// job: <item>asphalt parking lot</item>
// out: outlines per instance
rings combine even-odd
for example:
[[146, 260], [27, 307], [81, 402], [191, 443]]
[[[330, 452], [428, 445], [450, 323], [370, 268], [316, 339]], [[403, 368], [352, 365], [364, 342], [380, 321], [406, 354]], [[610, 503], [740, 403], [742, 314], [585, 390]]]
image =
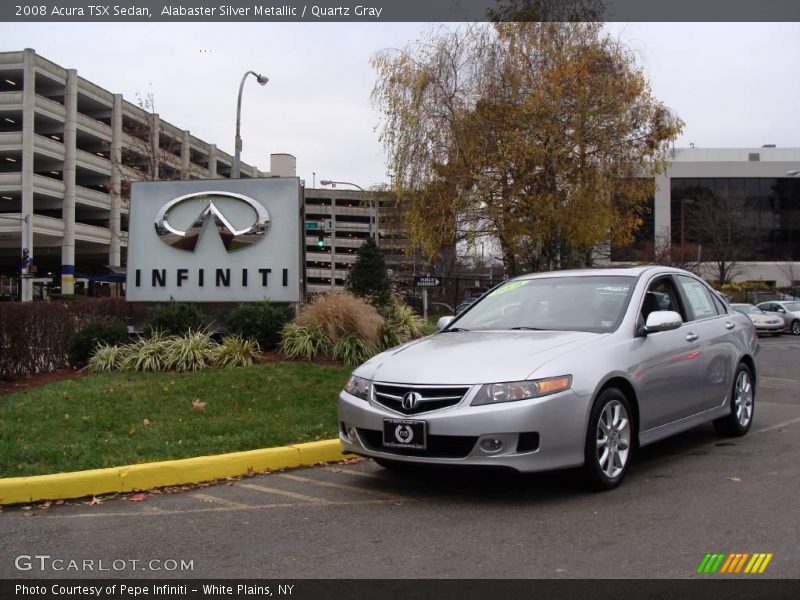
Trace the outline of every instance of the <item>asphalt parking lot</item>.
[[[573, 472], [526, 476], [503, 473], [441, 472], [402, 474], [386, 471], [370, 461], [274, 473], [175, 494], [149, 495], [145, 501], [111, 500], [95, 505], [80, 504], [29, 509], [5, 508], [0, 516], [0, 578], [113, 576], [124, 577], [371, 578], [668, 578], [705, 577], [694, 573], [706, 553], [774, 553], [764, 577], [799, 578], [800, 570], [800, 337], [762, 338], [761, 379], [753, 429], [745, 438], [720, 439], [709, 425], [641, 450], [622, 487], [604, 494], [586, 493]], [[100, 572], [42, 569], [34, 562], [30, 570], [18, 570], [14, 557], [43, 555], [66, 560], [125, 561], [124, 568]], [[193, 569], [165, 571], [170, 561], [191, 561]]]

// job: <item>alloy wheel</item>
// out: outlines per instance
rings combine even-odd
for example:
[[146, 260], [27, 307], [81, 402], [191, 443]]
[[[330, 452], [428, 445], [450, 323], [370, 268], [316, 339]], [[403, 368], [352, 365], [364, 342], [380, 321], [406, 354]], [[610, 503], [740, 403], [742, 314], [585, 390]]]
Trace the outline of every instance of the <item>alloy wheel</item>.
[[596, 458], [600, 468], [608, 479], [615, 479], [621, 475], [626, 465], [630, 450], [631, 430], [629, 417], [625, 406], [617, 400], [612, 400], [604, 406], [599, 416], [596, 433], [596, 443], [597, 447]]
[[794, 335], [800, 335], [800, 320], [796, 320], [794, 321], [793, 321], [791, 326], [791, 330]]
[[748, 426], [752, 418], [753, 410], [753, 388], [749, 372], [743, 370], [739, 372], [734, 389], [734, 411], [739, 425], [744, 428]]

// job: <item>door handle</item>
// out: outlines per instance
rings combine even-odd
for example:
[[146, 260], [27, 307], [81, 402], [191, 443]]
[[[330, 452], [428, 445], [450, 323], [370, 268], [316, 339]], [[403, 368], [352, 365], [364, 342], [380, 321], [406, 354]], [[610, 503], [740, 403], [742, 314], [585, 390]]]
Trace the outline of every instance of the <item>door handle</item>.
[[693, 342], [697, 340], [699, 336], [697, 334], [689, 332], [685, 337], [686, 341], [691, 342]]
[[731, 322], [726, 322], [726, 326], [725, 324], [726, 329], [731, 330], [735, 327], [735, 324]]

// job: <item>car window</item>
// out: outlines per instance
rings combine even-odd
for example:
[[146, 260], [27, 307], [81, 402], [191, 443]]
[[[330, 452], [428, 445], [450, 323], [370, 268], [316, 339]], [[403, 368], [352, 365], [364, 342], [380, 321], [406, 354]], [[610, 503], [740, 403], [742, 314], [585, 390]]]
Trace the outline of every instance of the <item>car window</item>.
[[[727, 314], [728, 310], [725, 304], [721, 298], [716, 294], [712, 294], [712, 298], [716, 306], [718, 314]], [[757, 311], [760, 312], [760, 309]]]
[[513, 329], [609, 332], [616, 328], [625, 314], [635, 279], [627, 276], [556, 276], [511, 281], [490, 292], [466, 312], [461, 314], [453, 323], [455, 328], [471, 330], [490, 330]]
[[800, 302], [793, 301], [791, 302], [786, 302], [784, 305], [787, 310], [791, 312], [796, 312], [800, 311]]
[[686, 276], [680, 275], [676, 277], [687, 302], [689, 315], [689, 320], [693, 321], [713, 317], [719, 314], [718, 308], [715, 304], [710, 291], [706, 285], [696, 279]]
[[651, 312], [658, 311], [674, 311], [680, 313], [685, 320], [680, 304], [677, 293], [669, 278], [663, 277], [650, 284], [642, 302], [641, 315], [643, 322], [646, 322], [647, 318]]

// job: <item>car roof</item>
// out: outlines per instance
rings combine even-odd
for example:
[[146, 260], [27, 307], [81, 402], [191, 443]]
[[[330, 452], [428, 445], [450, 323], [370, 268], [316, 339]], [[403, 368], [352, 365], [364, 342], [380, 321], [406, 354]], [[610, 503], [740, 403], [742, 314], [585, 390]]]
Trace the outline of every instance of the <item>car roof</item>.
[[691, 275], [689, 272], [676, 268], [654, 265], [612, 268], [581, 269], [554, 271], [527, 274], [516, 277], [514, 280], [534, 279], [539, 278], [595, 276], [623, 276], [638, 277], [647, 272], [660, 273], [677, 273]]

